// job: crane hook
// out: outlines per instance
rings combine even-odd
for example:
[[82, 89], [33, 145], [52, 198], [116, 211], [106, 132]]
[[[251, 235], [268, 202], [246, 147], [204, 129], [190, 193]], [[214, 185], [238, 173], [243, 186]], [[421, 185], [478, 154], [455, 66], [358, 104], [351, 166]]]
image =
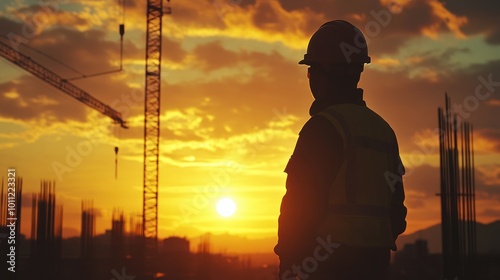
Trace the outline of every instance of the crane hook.
[[115, 181], [117, 178], [117, 156], [119, 148], [116, 146], [114, 147], [115, 155]]

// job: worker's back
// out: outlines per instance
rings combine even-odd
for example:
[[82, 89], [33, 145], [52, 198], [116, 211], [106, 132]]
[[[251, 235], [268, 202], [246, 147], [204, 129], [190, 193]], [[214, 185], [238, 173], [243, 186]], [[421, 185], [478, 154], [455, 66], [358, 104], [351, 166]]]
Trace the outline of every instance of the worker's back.
[[343, 147], [342, 163], [339, 170], [333, 170], [336, 175], [330, 184], [329, 199], [329, 212], [317, 231], [322, 237], [331, 234], [334, 240], [342, 244], [361, 247], [373, 247], [394, 248], [395, 244], [392, 238], [389, 211], [393, 190], [387, 179], [388, 172], [394, 173], [398, 164], [398, 148], [396, 138], [392, 129], [386, 121], [366, 106], [349, 103], [334, 105], [319, 113], [331, 123], [331, 129], [335, 129], [342, 139]]

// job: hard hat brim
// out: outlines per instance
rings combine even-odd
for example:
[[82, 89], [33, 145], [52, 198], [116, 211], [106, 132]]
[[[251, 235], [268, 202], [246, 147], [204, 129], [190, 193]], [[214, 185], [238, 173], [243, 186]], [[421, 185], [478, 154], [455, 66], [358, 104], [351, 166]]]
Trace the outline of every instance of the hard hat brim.
[[309, 58], [311, 57], [307, 54], [304, 54], [304, 58], [298, 62], [298, 64], [309, 65], [310, 65], [314, 62]]
[[304, 65], [310, 65], [310, 61], [308, 61], [305, 59], [301, 60], [297, 63], [299, 64]]

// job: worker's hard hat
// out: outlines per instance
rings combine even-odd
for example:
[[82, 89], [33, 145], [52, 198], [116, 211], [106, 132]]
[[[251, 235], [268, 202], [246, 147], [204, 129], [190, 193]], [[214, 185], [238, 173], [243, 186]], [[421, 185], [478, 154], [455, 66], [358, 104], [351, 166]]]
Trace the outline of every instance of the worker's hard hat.
[[371, 59], [368, 55], [368, 51], [366, 41], [361, 31], [349, 22], [341, 20], [335, 20], [323, 24], [312, 36], [308, 45], [307, 52], [299, 63], [308, 65], [315, 64], [357, 64], [370, 63]]

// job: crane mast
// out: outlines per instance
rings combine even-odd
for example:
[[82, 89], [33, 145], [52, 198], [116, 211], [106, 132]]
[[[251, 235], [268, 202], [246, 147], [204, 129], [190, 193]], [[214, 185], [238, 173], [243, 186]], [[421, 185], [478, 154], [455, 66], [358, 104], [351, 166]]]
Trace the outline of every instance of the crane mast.
[[121, 114], [107, 105], [103, 103], [82, 89], [73, 84], [46, 68], [29, 57], [17, 51], [3, 42], [0, 42], [0, 55], [6, 59], [24, 69], [43, 81], [51, 85], [88, 106], [113, 119], [116, 123], [120, 124], [123, 128], [127, 128]]
[[145, 246], [146, 258], [151, 258], [156, 254], [157, 250], [158, 216], [158, 177], [159, 169], [158, 165], [159, 159], [160, 110], [161, 70], [162, 26], [163, 4], [163, 0], [148, 0], [147, 5], [147, 23], [146, 46], [145, 85], [144, 128], [144, 169], [143, 182], [144, 186], [143, 191], [143, 236], [145, 240]]

